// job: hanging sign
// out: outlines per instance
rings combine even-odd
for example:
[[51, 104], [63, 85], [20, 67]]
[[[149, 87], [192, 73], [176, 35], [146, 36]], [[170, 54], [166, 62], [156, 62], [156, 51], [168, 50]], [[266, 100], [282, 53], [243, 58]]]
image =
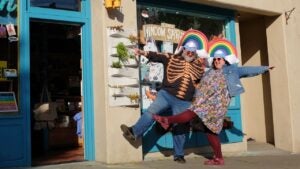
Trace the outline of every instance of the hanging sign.
[[6, 26], [7, 32], [9, 36], [15, 36], [16, 34], [16, 32], [13, 24], [7, 24]]
[[0, 0], [0, 14], [1, 12], [0, 20], [0, 24], [14, 23], [12, 24], [16, 25], [17, 24], [16, 20], [17, 14], [16, 16], [17, 10], [17, 0]]
[[12, 12], [16, 10], [17, 6], [17, 5], [15, 1], [16, 0], [0, 0], [0, 11], [4, 11], [6, 9], [7, 12]]
[[0, 92], [0, 112], [17, 112], [18, 110], [17, 101], [16, 103], [15, 93], [13, 92]]
[[159, 25], [149, 24], [145, 24], [147, 25], [143, 25], [143, 30], [144, 36], [147, 40], [148, 37], [151, 37], [156, 40], [174, 42], [172, 43], [177, 43], [179, 42], [180, 38], [184, 32], [184, 31], [181, 30], [173, 27], [171, 27], [165, 24]]

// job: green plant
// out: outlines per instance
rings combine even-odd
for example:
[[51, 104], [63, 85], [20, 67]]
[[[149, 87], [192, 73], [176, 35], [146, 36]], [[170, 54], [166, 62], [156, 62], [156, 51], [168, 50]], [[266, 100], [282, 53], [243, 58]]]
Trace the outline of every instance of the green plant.
[[124, 44], [125, 43], [119, 42], [121, 43], [118, 43], [116, 47], [117, 51], [117, 55], [119, 59], [119, 60], [123, 62], [128, 60], [129, 57], [128, 50]]
[[129, 57], [131, 59], [135, 59], [135, 55], [134, 54], [130, 54]]
[[122, 68], [122, 65], [120, 61], [115, 61], [117, 62], [113, 62], [111, 66], [113, 68]]

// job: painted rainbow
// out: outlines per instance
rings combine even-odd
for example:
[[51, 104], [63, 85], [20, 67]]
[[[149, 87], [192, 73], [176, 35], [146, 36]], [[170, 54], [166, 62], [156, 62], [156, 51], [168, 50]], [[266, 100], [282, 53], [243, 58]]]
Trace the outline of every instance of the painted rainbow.
[[197, 30], [191, 29], [187, 31], [182, 35], [182, 36], [178, 44], [178, 47], [186, 45], [184, 44], [190, 41], [194, 41], [197, 45], [197, 49], [199, 50], [204, 49], [206, 51], [208, 51], [208, 40], [206, 36], [201, 32]]
[[237, 52], [235, 46], [229, 41], [225, 39], [215, 39], [217, 40], [213, 40], [209, 42], [209, 54], [211, 57], [215, 55], [214, 54], [217, 50], [221, 50], [227, 55], [225, 56], [231, 55], [235, 55], [233, 56], [237, 57]]

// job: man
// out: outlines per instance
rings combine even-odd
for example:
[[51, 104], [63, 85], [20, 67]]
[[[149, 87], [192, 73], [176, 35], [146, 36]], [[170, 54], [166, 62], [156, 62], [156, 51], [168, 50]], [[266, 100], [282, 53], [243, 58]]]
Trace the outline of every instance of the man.
[[[206, 57], [207, 45], [207, 40], [204, 34], [196, 30], [188, 30], [182, 37], [180, 42], [184, 39], [183, 43], [178, 45], [179, 47], [174, 54], [165, 54], [154, 52], [147, 52], [137, 49], [135, 51], [136, 55], [143, 55], [148, 58], [152, 62], [161, 62], [164, 66], [164, 77], [161, 88], [158, 92], [156, 98], [138, 120], [131, 128], [122, 123], [121, 130], [123, 131], [123, 135], [129, 139], [134, 140], [143, 136], [144, 132], [152, 125], [154, 121], [152, 117], [155, 114], [160, 114], [168, 109], [172, 110], [172, 114], [175, 115], [183, 111], [189, 107], [194, 93], [196, 84], [199, 82], [204, 72], [204, 66], [201, 58]], [[174, 150], [174, 161], [181, 163], [185, 163], [184, 154], [184, 150], [185, 136], [184, 132], [180, 132], [179, 126], [177, 125], [172, 129]], [[195, 35], [190, 38], [186, 35]], [[196, 38], [194, 37], [200, 37], [203, 39]], [[200, 54], [200, 58], [196, 57]], [[205, 49], [200, 49], [202, 47]]]

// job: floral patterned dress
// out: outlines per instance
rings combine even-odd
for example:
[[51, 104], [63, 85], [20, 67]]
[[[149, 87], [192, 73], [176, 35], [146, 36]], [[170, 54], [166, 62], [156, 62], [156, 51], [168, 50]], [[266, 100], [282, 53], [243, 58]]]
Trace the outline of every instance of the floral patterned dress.
[[211, 69], [203, 77], [200, 83], [197, 88], [197, 90], [194, 96], [194, 101], [189, 109], [195, 112], [203, 122], [206, 127], [214, 133], [219, 134], [223, 126], [223, 121], [227, 111], [228, 106], [230, 102], [230, 98], [225, 78], [222, 69], [217, 70]]

